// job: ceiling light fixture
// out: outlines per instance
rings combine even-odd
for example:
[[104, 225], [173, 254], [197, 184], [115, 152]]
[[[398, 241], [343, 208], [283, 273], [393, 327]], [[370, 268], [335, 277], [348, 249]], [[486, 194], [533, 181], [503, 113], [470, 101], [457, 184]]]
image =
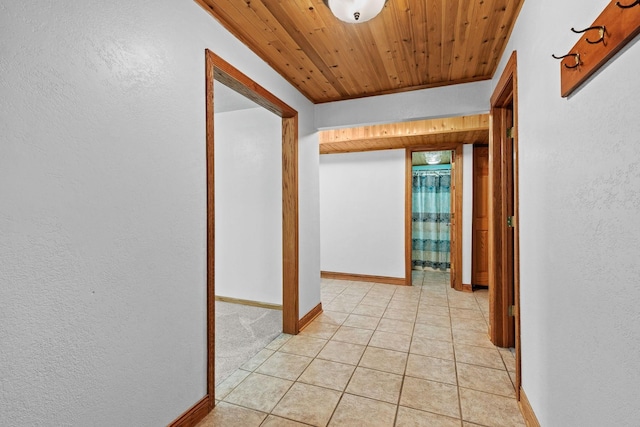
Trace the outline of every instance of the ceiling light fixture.
[[442, 161], [442, 156], [440, 152], [428, 152], [430, 153], [425, 153], [425, 157], [427, 164], [431, 165], [438, 164]]
[[368, 21], [378, 15], [384, 6], [387, 0], [323, 0], [324, 2], [335, 16], [342, 21], [349, 23], [360, 23]]

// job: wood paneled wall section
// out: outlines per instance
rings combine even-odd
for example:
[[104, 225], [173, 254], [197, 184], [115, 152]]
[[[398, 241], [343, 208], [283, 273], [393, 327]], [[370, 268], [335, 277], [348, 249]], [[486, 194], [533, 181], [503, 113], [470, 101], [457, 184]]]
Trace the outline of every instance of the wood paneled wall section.
[[389, 124], [365, 126], [352, 128], [320, 131], [319, 136], [321, 154], [326, 154], [420, 147], [429, 146], [428, 150], [448, 149], [452, 146], [459, 143], [488, 143], [489, 137], [489, 114], [480, 114], [476, 115], [437, 119], [420, 120]]

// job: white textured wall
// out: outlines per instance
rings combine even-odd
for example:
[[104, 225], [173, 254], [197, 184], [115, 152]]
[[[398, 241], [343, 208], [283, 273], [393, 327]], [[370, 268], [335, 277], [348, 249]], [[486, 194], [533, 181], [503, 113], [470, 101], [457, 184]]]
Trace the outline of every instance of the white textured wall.
[[[560, 97], [559, 63], [550, 55], [567, 53], [579, 37], [571, 32], [570, 27], [588, 27], [608, 3], [598, 0], [526, 1], [494, 82], [494, 86], [511, 51], [518, 49], [520, 181], [520, 217], [522, 360], [523, 387], [542, 426], [633, 426], [640, 420], [637, 392], [640, 381], [640, 154], [639, 146], [640, 122], [637, 115], [640, 110], [640, 43], [632, 43], [568, 100]], [[606, 23], [614, 31], [616, 23]]]
[[471, 284], [472, 276], [472, 243], [473, 207], [473, 145], [465, 144], [463, 148], [463, 204], [462, 227], [463, 231], [462, 244], [462, 284]]
[[260, 107], [251, 109], [215, 114], [215, 205], [216, 253], [215, 283], [216, 295], [282, 305], [282, 119], [266, 109]]
[[321, 267], [322, 271], [404, 278], [405, 274], [404, 254], [405, 150], [393, 150], [355, 153], [323, 155], [320, 159], [320, 203], [321, 245]]
[[[321, 220], [321, 270], [326, 271], [379, 275], [376, 271], [386, 271], [385, 276], [404, 277], [404, 216], [390, 215], [387, 222], [375, 225], [378, 229], [385, 228], [382, 232], [393, 245], [387, 245], [387, 242], [370, 240], [371, 246], [366, 249], [366, 254], [376, 253], [375, 261], [349, 259], [346, 255], [351, 252], [346, 246], [338, 244], [341, 235], [348, 236], [348, 241], [354, 241], [360, 236], [369, 234], [372, 224], [352, 221], [353, 230], [347, 230], [341, 216], [355, 218], [360, 214], [361, 208], [353, 204], [337, 204], [348, 199], [351, 183], [333, 180], [329, 186], [327, 177], [333, 175], [348, 177], [369, 174], [372, 165], [361, 161], [357, 154], [334, 154], [320, 156], [321, 200], [320, 204]], [[489, 103], [492, 87], [492, 81], [481, 81], [466, 84], [321, 104], [315, 106], [315, 122], [318, 129], [329, 129], [442, 117], [447, 117], [486, 113], [489, 109]], [[377, 162], [386, 161], [393, 165], [393, 183], [402, 178], [402, 183], [392, 191], [382, 192], [373, 189], [368, 197], [384, 209], [392, 209], [399, 197], [404, 204], [404, 150], [400, 160], [399, 150], [379, 151], [375, 156]], [[470, 283], [471, 267], [470, 247], [471, 242], [469, 225], [463, 232], [463, 283]], [[470, 222], [471, 209], [464, 209], [463, 227]], [[471, 189], [465, 180], [464, 195], [469, 197]], [[468, 167], [473, 161], [467, 161], [463, 173], [470, 174]], [[469, 206], [471, 202], [466, 199], [464, 206]], [[377, 262], [378, 257], [384, 257], [383, 262]], [[402, 250], [396, 249], [400, 243]]]
[[[404, 223], [405, 163], [404, 150], [386, 150], [370, 152], [320, 155], [321, 266], [321, 270], [347, 273], [405, 278], [404, 255]], [[463, 170], [463, 207], [462, 218], [463, 224], [462, 281], [467, 284], [471, 284], [471, 249], [473, 146], [464, 146]]]
[[205, 254], [206, 242], [204, 50], [210, 48], [300, 112], [300, 313], [304, 314], [319, 302], [318, 157], [312, 105], [276, 73], [228, 33], [194, 2], [155, 0], [99, 2], [90, 0], [81, 2], [2, 2], [0, 11], [0, 265], [0, 424], [15, 426], [87, 425], [98, 426], [130, 425], [149, 426], [166, 425], [205, 394]]
[[490, 80], [457, 85], [440, 87], [351, 100], [326, 103], [316, 105], [316, 125], [318, 129], [330, 129], [359, 126], [374, 124], [399, 122], [431, 118], [448, 117], [486, 113], [489, 109], [489, 101], [492, 88]]

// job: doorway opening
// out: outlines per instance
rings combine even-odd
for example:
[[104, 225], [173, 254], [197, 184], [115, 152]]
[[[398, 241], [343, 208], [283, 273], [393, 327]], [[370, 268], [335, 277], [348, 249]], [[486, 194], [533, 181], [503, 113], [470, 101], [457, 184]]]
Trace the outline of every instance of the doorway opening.
[[425, 282], [443, 282], [450, 283], [451, 255], [451, 214], [452, 210], [451, 185], [452, 178], [451, 167], [453, 152], [449, 150], [442, 151], [412, 151], [412, 229], [411, 233], [412, 247], [411, 265], [412, 269], [412, 285], [421, 284]]
[[215, 79], [214, 85], [215, 193], [215, 246], [216, 266], [215, 313], [216, 323], [215, 382], [217, 386], [248, 361], [282, 332], [282, 197], [281, 184], [282, 180], [281, 151], [282, 139], [281, 118]]
[[282, 194], [281, 198], [282, 278], [282, 331], [288, 334], [297, 334], [299, 330], [298, 313], [298, 162], [298, 116], [296, 111], [228, 63], [207, 49], [205, 55], [206, 87], [206, 147], [207, 169], [207, 395], [203, 398], [209, 411], [213, 408], [215, 400], [214, 396], [215, 386], [215, 229], [216, 212], [215, 207], [215, 171], [214, 160], [215, 146], [214, 117], [215, 107], [214, 80], [237, 92], [281, 118], [281, 182]]
[[406, 153], [406, 199], [405, 240], [406, 285], [416, 284], [430, 278], [439, 282], [445, 276], [451, 287], [462, 291], [462, 286], [460, 262], [462, 258], [462, 224], [459, 220], [462, 210], [462, 144], [442, 144], [435, 147], [427, 147], [407, 148]]

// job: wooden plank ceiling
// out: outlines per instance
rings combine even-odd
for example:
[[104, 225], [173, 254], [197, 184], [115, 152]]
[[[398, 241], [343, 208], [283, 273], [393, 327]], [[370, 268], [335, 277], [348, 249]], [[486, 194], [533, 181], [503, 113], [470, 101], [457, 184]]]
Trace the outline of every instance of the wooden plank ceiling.
[[489, 139], [489, 114], [484, 114], [470, 116], [423, 120], [390, 124], [375, 125], [352, 128], [321, 131], [319, 135], [320, 154], [330, 154], [405, 148], [428, 147], [432, 149], [451, 149], [452, 145], [460, 143], [482, 143], [487, 144]]
[[346, 24], [334, 17], [322, 0], [195, 0], [225, 27], [284, 77], [314, 103], [321, 103], [488, 79], [493, 76], [520, 8], [524, 0], [389, 0], [379, 15], [366, 23]]

